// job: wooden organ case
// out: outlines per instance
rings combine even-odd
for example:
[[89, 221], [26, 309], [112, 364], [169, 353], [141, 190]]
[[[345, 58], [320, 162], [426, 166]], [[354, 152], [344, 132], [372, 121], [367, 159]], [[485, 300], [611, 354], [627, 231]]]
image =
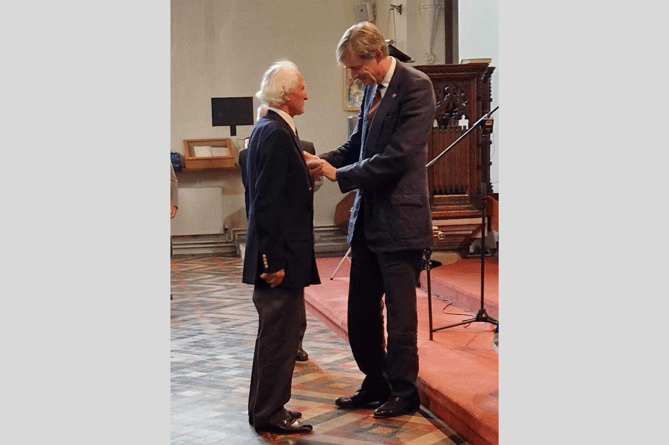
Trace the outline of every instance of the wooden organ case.
[[[442, 156], [428, 171], [428, 183], [433, 224], [435, 232], [435, 243], [433, 250], [466, 252], [473, 239], [480, 236], [482, 218], [481, 207], [492, 190], [490, 179], [489, 135], [479, 126]], [[485, 63], [415, 66], [430, 77], [433, 84], [437, 106], [435, 124], [430, 135], [428, 149], [428, 162], [434, 159], [467, 131], [468, 126], [462, 125], [466, 119], [471, 126], [491, 109], [491, 75], [495, 68]], [[485, 149], [486, 159], [481, 159]]]

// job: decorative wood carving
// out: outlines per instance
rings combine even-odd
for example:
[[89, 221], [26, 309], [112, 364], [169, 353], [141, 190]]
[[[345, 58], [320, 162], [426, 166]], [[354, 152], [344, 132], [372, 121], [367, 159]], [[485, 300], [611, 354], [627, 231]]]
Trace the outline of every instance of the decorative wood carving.
[[[482, 198], [492, 191], [489, 179], [490, 159], [482, 160], [482, 154], [488, 146], [485, 133], [479, 126], [450, 149], [433, 164], [428, 171], [428, 183], [433, 225], [437, 236], [433, 250], [455, 250], [466, 251], [474, 235], [481, 227]], [[436, 102], [436, 118], [428, 142], [428, 162], [438, 157], [467, 131], [469, 127], [490, 111], [491, 97], [490, 77], [494, 69], [484, 62], [452, 65], [427, 65], [415, 67], [427, 74], [433, 83]], [[484, 172], [487, 184], [483, 184]]]
[[[490, 110], [491, 99], [490, 80], [494, 67], [490, 67], [486, 64], [474, 63], [470, 64], [438, 65], [416, 66], [432, 79], [437, 107], [434, 127], [430, 137], [428, 151], [428, 162], [440, 154], [464, 133], [468, 127], [461, 125], [461, 120], [466, 120], [470, 126]], [[481, 190], [481, 152], [482, 130], [478, 129], [473, 131], [450, 150], [433, 165], [428, 173], [431, 199], [436, 195], [453, 194], [468, 194], [473, 205], [479, 206]], [[483, 163], [483, 168], [487, 168], [489, 173], [490, 161]], [[491, 190], [489, 183], [487, 189]]]

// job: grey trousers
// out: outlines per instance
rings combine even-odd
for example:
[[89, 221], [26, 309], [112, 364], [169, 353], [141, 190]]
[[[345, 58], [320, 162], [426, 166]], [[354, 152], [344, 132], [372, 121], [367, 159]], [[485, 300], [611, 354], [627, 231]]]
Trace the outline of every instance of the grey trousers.
[[256, 428], [276, 423], [289, 416], [284, 406], [290, 401], [292, 379], [299, 339], [300, 319], [300, 308], [303, 296], [303, 288], [272, 288], [256, 285], [253, 294], [253, 300], [259, 316], [259, 322], [254, 354], [248, 407], [250, 419]]

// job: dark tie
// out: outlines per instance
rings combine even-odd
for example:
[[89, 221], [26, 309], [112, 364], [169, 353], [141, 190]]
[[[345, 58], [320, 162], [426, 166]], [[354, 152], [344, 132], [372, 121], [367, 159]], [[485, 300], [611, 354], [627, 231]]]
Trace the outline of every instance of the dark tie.
[[379, 106], [382, 97], [381, 96], [381, 92], [382, 86], [378, 85], [380, 86], [377, 86], [376, 93], [371, 106], [368, 115], [367, 124], [370, 125], [374, 116]]

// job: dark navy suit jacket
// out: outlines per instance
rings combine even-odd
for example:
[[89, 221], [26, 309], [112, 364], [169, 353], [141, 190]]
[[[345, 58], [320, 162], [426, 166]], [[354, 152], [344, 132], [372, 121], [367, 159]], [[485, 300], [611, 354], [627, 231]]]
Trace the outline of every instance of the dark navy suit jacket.
[[[246, 176], [246, 158], [248, 153], [248, 149], [243, 149], [239, 151], [239, 156], [238, 161], [241, 171], [242, 181], [245, 191], [245, 208], [247, 219], [250, 205], [249, 199], [249, 195]], [[306, 151], [310, 154], [315, 155], [315, 148], [313, 143], [308, 141], [302, 140], [300, 138], [299, 143], [302, 151]], [[314, 190], [315, 190], [320, 185], [315, 185]], [[313, 184], [317, 181], [311, 180]], [[322, 182], [322, 178], [320, 181]]]

